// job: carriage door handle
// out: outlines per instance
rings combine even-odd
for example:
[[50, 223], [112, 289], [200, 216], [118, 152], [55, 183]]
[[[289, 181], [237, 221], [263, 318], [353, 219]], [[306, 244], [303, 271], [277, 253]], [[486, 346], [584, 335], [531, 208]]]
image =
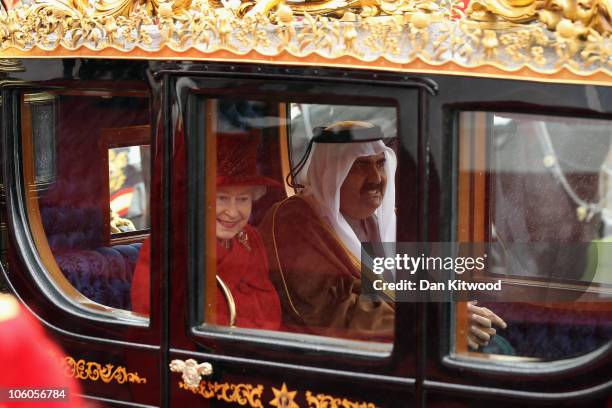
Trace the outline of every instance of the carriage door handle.
[[185, 385], [191, 388], [198, 388], [203, 375], [206, 376], [213, 374], [212, 364], [206, 362], [199, 364], [193, 359], [187, 359], [186, 361], [175, 359], [169, 365], [171, 371], [173, 372], [182, 373], [182, 379]]

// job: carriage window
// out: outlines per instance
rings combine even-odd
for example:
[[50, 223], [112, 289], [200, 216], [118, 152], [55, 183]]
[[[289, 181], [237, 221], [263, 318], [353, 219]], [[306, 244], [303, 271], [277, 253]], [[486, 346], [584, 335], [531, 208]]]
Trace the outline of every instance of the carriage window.
[[[608, 120], [508, 113], [464, 112], [459, 115], [459, 140], [457, 207], [457, 240], [461, 242], [488, 242], [493, 244], [493, 256], [482, 281], [501, 281], [505, 291], [504, 302], [481, 304], [473, 302], [456, 304], [455, 354], [477, 356], [476, 349], [481, 353], [551, 360], [574, 357], [592, 351], [612, 341], [612, 257], [612, 127]], [[506, 326], [494, 323], [489, 335], [473, 331], [466, 319], [476, 311], [487, 314], [489, 310], [504, 319]], [[570, 294], [578, 292], [580, 296], [569, 302]], [[466, 341], [464, 334], [472, 331], [474, 335]]]
[[[200, 265], [206, 272], [201, 299], [203, 326], [230, 327], [265, 330], [267, 335], [297, 336], [301, 342], [309, 334], [315, 343], [323, 336], [342, 339], [340, 344], [388, 353], [394, 333], [394, 309], [390, 300], [361, 298], [359, 261], [361, 241], [395, 240], [395, 182], [396, 156], [392, 147], [396, 132], [396, 107], [304, 104], [222, 99], [201, 101], [196, 111], [200, 117], [197, 135], [205, 135], [206, 178], [198, 194], [207, 215], [203, 232], [206, 257]], [[324, 142], [335, 134], [368, 135], [376, 141], [335, 143]], [[310, 143], [314, 131], [318, 141]], [[377, 112], [377, 123], [370, 120]]]
[[[42, 261], [47, 271], [62, 290], [80, 303], [99, 308], [96, 304], [124, 310], [132, 310], [130, 291], [142, 244], [148, 233], [149, 132], [149, 109], [147, 93], [143, 91], [121, 92], [123, 96], [108, 92], [70, 89], [41, 94], [27, 94], [23, 96], [21, 110], [23, 165], [27, 199], [27, 213], [32, 235]], [[123, 232], [125, 223], [130, 223], [130, 229], [140, 229], [142, 233], [117, 241], [114, 237], [116, 231]], [[132, 146], [136, 134], [139, 145]]]

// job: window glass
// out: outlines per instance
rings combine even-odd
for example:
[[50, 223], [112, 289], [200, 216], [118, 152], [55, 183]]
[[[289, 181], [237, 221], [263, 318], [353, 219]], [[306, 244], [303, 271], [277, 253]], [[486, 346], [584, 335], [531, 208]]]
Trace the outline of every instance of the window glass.
[[150, 225], [148, 205], [149, 201], [149, 179], [146, 175], [148, 168], [148, 161], [150, 157], [150, 145], [112, 148], [108, 150], [109, 158], [109, 183], [110, 205], [112, 216], [116, 221], [111, 220], [111, 234], [117, 234], [141, 230], [149, 229]]
[[[455, 352], [461, 354], [478, 348], [481, 352], [547, 360], [574, 357], [597, 349], [612, 340], [612, 303], [607, 301], [612, 291], [612, 259], [611, 200], [612, 128], [607, 120], [510, 113], [462, 112], [459, 118], [459, 150], [457, 204], [457, 240], [463, 242], [489, 242], [495, 244], [496, 251], [484, 279], [500, 279], [507, 289], [506, 303], [456, 304]], [[486, 315], [490, 310], [504, 320], [506, 324], [493, 324], [493, 336], [483, 335], [481, 330], [475, 331], [466, 318], [476, 313]], [[562, 295], [581, 290], [581, 297], [570, 303]], [[461, 340], [462, 333], [473, 331], [472, 347]], [[512, 295], [521, 301], [513, 302]]]
[[[27, 210], [32, 236], [47, 271], [66, 294], [83, 303], [95, 302], [102, 305], [127, 310], [132, 310], [130, 292], [134, 273], [143, 241], [148, 233], [149, 139], [149, 106], [147, 93], [132, 92], [135, 96], [118, 96], [108, 92], [70, 89], [72, 90], [38, 94], [25, 94], [21, 100], [23, 171], [26, 186]], [[146, 230], [141, 234], [116, 241], [113, 232], [124, 231], [124, 224], [130, 224], [129, 230]], [[112, 206], [121, 201], [121, 193], [132, 193], [131, 199], [111, 210]], [[138, 145], [131, 146], [134, 134], [140, 135]]]
[[[395, 240], [395, 185], [396, 153], [386, 145], [396, 137], [396, 108], [392, 106], [358, 106], [247, 100], [209, 99], [201, 102], [198, 135], [205, 135], [206, 181], [200, 194], [207, 214], [204, 235], [216, 238], [205, 240], [205, 278], [202, 304], [205, 310], [202, 319], [206, 326], [267, 330], [267, 335], [277, 332], [291, 333], [301, 339], [339, 338], [346, 344], [389, 351], [389, 343], [393, 341], [394, 307], [389, 301], [362, 297], [360, 287], [360, 244], [366, 241]], [[324, 138], [335, 132], [353, 135], [376, 134], [376, 141], [326, 143], [321, 139], [309, 145], [313, 132]]]

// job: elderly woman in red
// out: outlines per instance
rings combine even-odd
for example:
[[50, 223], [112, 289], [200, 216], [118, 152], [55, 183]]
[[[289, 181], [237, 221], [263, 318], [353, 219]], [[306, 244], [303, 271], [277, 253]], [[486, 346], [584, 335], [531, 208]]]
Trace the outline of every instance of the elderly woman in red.
[[262, 240], [256, 229], [247, 223], [251, 214], [253, 202], [265, 195], [267, 187], [281, 187], [276, 181], [257, 175], [256, 160], [256, 150], [259, 139], [251, 134], [223, 134], [218, 137], [217, 196], [216, 200], [217, 278], [221, 287], [225, 285], [230, 295], [217, 293], [217, 324], [229, 324], [229, 308], [219, 297], [233, 297], [236, 305], [235, 325], [239, 327], [257, 328], [275, 330], [279, 329], [281, 318], [280, 302], [275, 288], [269, 278], [268, 262]]
[[[216, 324], [259, 329], [278, 330], [281, 322], [281, 311], [279, 298], [274, 287], [269, 278], [268, 262], [261, 238], [255, 227], [248, 224], [252, 209], [253, 202], [262, 197], [268, 187], [281, 187], [277, 182], [257, 174], [256, 155], [259, 138], [251, 133], [218, 134], [217, 142], [217, 164], [215, 223], [216, 221], [216, 257], [217, 261]], [[143, 245], [132, 283], [132, 311], [149, 314], [149, 259], [150, 255], [149, 239]], [[235, 316], [231, 311], [235, 305]]]

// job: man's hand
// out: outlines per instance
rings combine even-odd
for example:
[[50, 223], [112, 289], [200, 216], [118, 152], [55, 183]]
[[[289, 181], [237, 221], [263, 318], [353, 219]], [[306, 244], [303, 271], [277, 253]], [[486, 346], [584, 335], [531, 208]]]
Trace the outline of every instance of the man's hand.
[[477, 301], [469, 301], [467, 306], [468, 310], [469, 320], [468, 346], [474, 350], [478, 350], [479, 347], [488, 345], [490, 340], [496, 333], [494, 326], [504, 329], [508, 326], [500, 317], [486, 307], [476, 307]]

